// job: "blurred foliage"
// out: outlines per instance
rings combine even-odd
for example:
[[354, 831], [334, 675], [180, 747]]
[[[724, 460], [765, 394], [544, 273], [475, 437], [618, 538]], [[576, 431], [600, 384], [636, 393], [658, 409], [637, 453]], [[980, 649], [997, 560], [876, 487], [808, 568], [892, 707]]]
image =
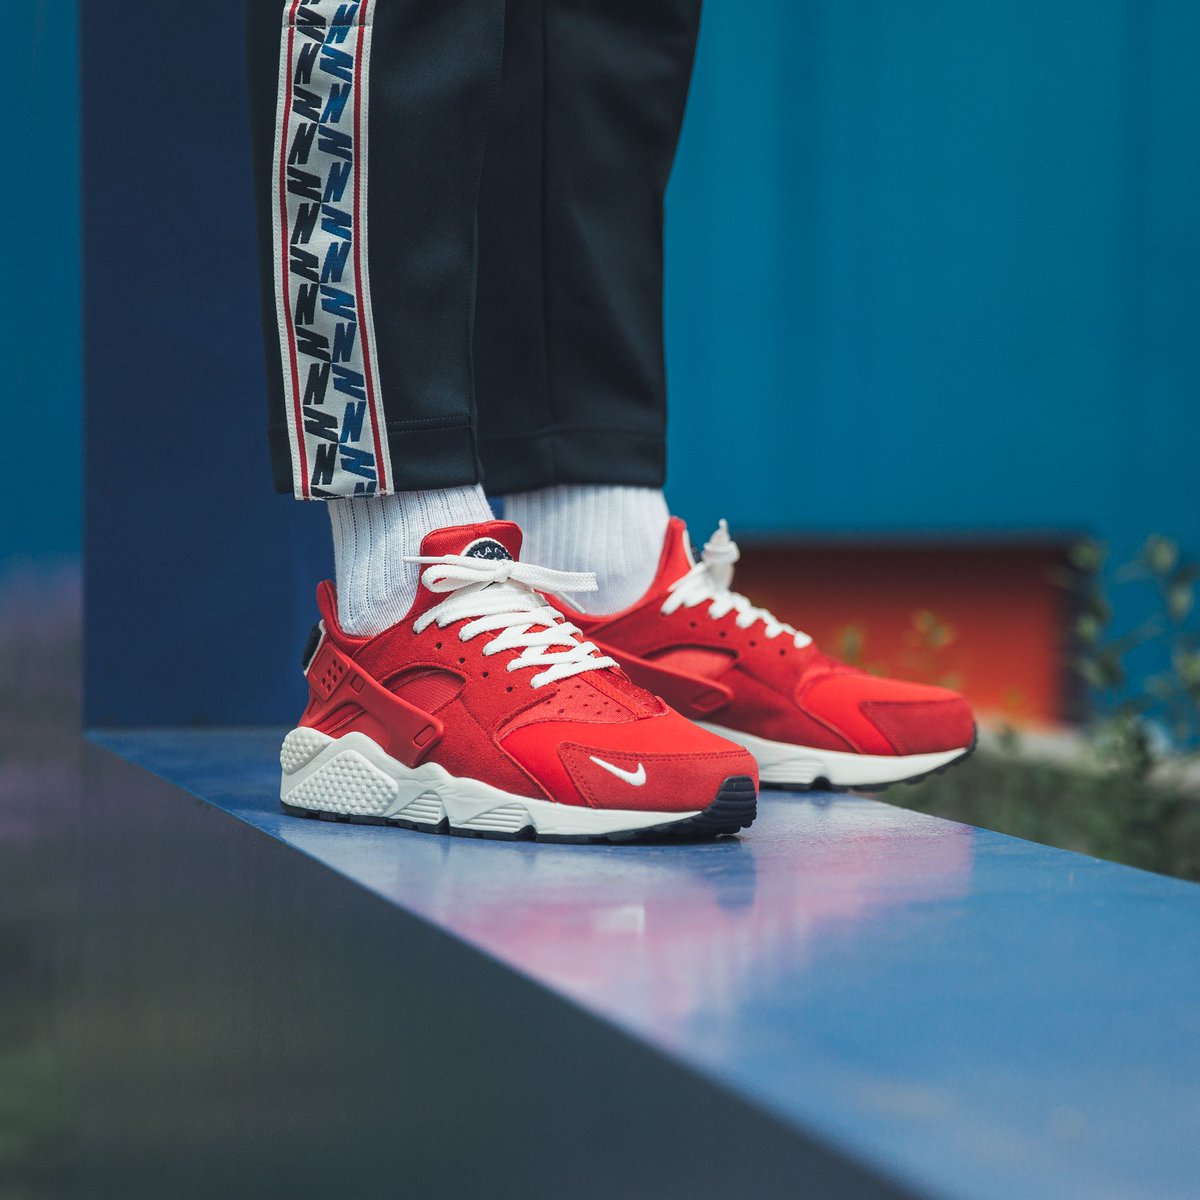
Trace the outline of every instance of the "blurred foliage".
[[[1092, 742], [1099, 753], [1119, 768], [1143, 778], [1162, 760], [1186, 755], [1200, 740], [1200, 631], [1190, 625], [1200, 564], [1182, 560], [1177, 544], [1157, 534], [1148, 538], [1136, 557], [1111, 573], [1117, 587], [1135, 586], [1151, 595], [1150, 615], [1132, 629], [1119, 634], [1113, 630], [1113, 608], [1103, 574], [1108, 552], [1099, 542], [1079, 542], [1070, 552], [1070, 568], [1058, 581], [1077, 597], [1079, 606], [1073, 632], [1079, 649], [1073, 664], [1092, 695], [1094, 715], [1089, 725]], [[1131, 652], [1144, 644], [1163, 648], [1166, 668], [1144, 680], [1131, 677], [1126, 660]]]
[[[1183, 560], [1176, 543], [1157, 534], [1148, 538], [1134, 559], [1108, 572], [1108, 548], [1090, 539], [1074, 545], [1057, 580], [1076, 599], [1073, 668], [1088, 689], [1091, 703], [1079, 760], [1053, 764], [1027, 756], [1019, 732], [1008, 729], [995, 750], [979, 754], [955, 770], [888, 794], [890, 802], [1036, 841], [1190, 879], [1200, 880], [1200, 774], [1194, 768], [1200, 736], [1200, 632], [1191, 624], [1200, 564]], [[1149, 594], [1148, 617], [1129, 631], [1115, 630], [1108, 578], [1116, 588], [1138, 588]], [[1128, 669], [1127, 658], [1137, 647], [1160, 646], [1165, 668], [1147, 678], [1137, 679]], [[937, 655], [953, 638], [939, 633], [924, 638], [920, 663], [926, 679], [938, 676]], [[923, 629], [939, 630], [939, 622], [922, 613]]]
[[960, 673], [947, 668], [944, 655], [957, 640], [957, 631], [954, 626], [940, 619], [931, 611], [922, 609], [912, 613], [909, 627], [905, 634], [903, 648], [895, 666], [866, 659], [866, 631], [859, 625], [847, 625], [835, 635], [835, 654], [843, 662], [876, 675], [896, 674], [910, 680], [958, 689], [963, 686]]
[[1053, 764], [1025, 757], [1019, 750], [1019, 738], [1013, 737], [1011, 745], [999, 752], [979, 752], [961, 766], [908, 787], [892, 788], [884, 796], [891, 803], [1018, 837], [1200, 882], [1200, 793], [1175, 783], [1153, 781], [1118, 770], [1093, 771], [1080, 766]]

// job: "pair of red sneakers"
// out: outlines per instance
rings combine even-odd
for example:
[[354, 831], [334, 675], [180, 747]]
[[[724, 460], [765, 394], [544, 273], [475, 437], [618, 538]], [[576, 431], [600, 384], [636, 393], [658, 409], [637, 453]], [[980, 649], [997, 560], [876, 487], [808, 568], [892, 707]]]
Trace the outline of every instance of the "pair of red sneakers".
[[593, 586], [592, 579], [519, 562], [521, 531], [508, 521], [435, 530], [421, 544], [422, 586], [406, 619], [375, 637], [356, 638], [339, 629], [333, 584], [318, 587], [321, 619], [304, 659], [310, 703], [281, 748], [282, 802], [290, 813], [470, 835], [562, 841], [621, 841], [730, 834], [749, 826], [756, 814], [757, 782], [782, 786], [876, 787], [928, 774], [968, 754], [974, 741], [974, 719], [965, 699], [943, 689], [873, 677], [827, 658], [809, 639], [730, 589], [737, 550], [723, 524], [695, 562], [682, 521], [671, 520], [655, 580], [642, 600], [620, 613], [599, 617], [576, 612], [565, 597]]

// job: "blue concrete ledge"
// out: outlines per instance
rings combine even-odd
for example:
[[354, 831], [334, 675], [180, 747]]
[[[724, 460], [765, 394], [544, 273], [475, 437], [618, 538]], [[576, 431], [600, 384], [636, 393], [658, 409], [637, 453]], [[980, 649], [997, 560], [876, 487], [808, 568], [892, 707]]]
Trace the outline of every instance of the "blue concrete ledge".
[[[729, 1160], [794, 1136], [806, 1153], [780, 1159], [777, 1195], [1099, 1199], [1194, 1196], [1200, 1175], [1200, 890], [1189, 884], [912, 813], [863, 798], [764, 794], [758, 823], [739, 841], [680, 847], [566, 847], [484, 842], [286, 818], [276, 804], [278, 731], [95, 733], [92, 741], [206, 802], [189, 820], [216, 820], [221, 809], [258, 835], [418, 921], [486, 963], [537, 985], [546, 1002], [583, 1015], [583, 1031], [620, 1032], [635, 1055], [682, 1068], [671, 1087], [697, 1089], [765, 1119], [761, 1143], [724, 1146]], [[477, 995], [459, 1000], [499, 1034], [514, 1016]], [[540, 1129], [533, 1147], [512, 1148], [554, 1160], [555, 1133]], [[165, 823], [187, 797], [166, 790], [153, 802]], [[403, 960], [407, 945], [394, 940], [369, 952]], [[540, 1082], [526, 1077], [512, 1095], [517, 1106]], [[721, 1128], [699, 1128], [696, 1140], [721, 1142]], [[556, 1050], [566, 1063], [590, 1033]], [[636, 1195], [676, 1194], [661, 1181]], [[742, 1194], [777, 1194], [760, 1180]], [[453, 1152], [470, 1156], [469, 1136]], [[556, 1194], [593, 1194], [574, 1185]]]

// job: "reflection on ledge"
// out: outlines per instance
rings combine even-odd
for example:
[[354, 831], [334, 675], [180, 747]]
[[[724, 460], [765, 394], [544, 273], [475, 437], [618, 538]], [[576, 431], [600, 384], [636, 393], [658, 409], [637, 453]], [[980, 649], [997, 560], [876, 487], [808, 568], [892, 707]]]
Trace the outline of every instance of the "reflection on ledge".
[[[403, 982], [380, 1000], [397, 1006], [454, 958], [458, 993], [425, 1000], [422, 1028], [442, 1046], [486, 1044], [485, 1064], [495, 1059], [497, 1030], [521, 1017], [472, 980], [459, 959], [470, 946], [540, 987], [539, 995], [593, 1021], [583, 1039], [598, 1055], [602, 1029], [628, 1035], [630, 1047], [656, 1047], [696, 1078], [809, 1138], [920, 1192], [990, 1198], [1173, 1196], [1188, 1194], [1195, 1178], [1194, 1114], [1200, 1110], [1200, 1077], [1185, 1066], [1200, 1054], [1195, 998], [1200, 994], [1200, 892], [1190, 885], [857, 798], [764, 794], [757, 823], [737, 842], [660, 847], [550, 846], [479, 841], [287, 818], [276, 804], [278, 730], [98, 734], [96, 740], [216, 806], [190, 804], [191, 818], [234, 829], [220, 809], [266, 834], [272, 863], [308, 888], [341, 876], [383, 900], [375, 930], [331, 928], [352, 959], [395, 972]], [[535, 1050], [572, 1062], [586, 1047], [546, 1033]], [[410, 969], [415, 936], [409, 913], [428, 923], [424, 969]], [[301, 852], [292, 865], [280, 860], [281, 843]], [[165, 832], [174, 806], [157, 809]], [[337, 976], [314, 964], [325, 987]]]
[[529, 974], [545, 979], [579, 1000], [649, 1023], [664, 1042], [676, 1044], [693, 1018], [732, 1018], [751, 996], [801, 975], [812, 960], [837, 952], [837, 943], [861, 939], [865, 926], [898, 907], [962, 897], [970, 886], [973, 830], [945, 822], [920, 818], [855, 797], [786, 799], [766, 795], [763, 807], [786, 806], [785, 836], [756, 836], [757, 826], [740, 839], [685, 847], [563, 847], [489, 843], [416, 834], [398, 848], [395, 831], [378, 829], [365, 847], [358, 830], [299, 819], [279, 825], [283, 839], [322, 858], [348, 849], [374, 886]]

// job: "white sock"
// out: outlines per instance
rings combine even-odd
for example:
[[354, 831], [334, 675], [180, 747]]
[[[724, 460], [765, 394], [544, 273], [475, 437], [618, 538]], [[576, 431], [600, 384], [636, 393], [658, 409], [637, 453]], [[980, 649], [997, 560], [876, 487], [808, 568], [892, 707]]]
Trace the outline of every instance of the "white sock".
[[348, 634], [372, 637], [402, 620], [413, 604], [419, 583], [420, 565], [403, 561], [405, 556], [417, 555], [424, 535], [436, 529], [495, 519], [480, 485], [472, 485], [452, 489], [412, 491], [389, 495], [346, 498], [327, 501], [333, 533], [339, 623]]
[[662, 490], [642, 487], [595, 485], [560, 485], [504, 497], [504, 516], [520, 525], [524, 535], [522, 559], [558, 570], [596, 572], [599, 592], [574, 594], [570, 599], [588, 613], [613, 613], [642, 598], [655, 576], [670, 516]]

